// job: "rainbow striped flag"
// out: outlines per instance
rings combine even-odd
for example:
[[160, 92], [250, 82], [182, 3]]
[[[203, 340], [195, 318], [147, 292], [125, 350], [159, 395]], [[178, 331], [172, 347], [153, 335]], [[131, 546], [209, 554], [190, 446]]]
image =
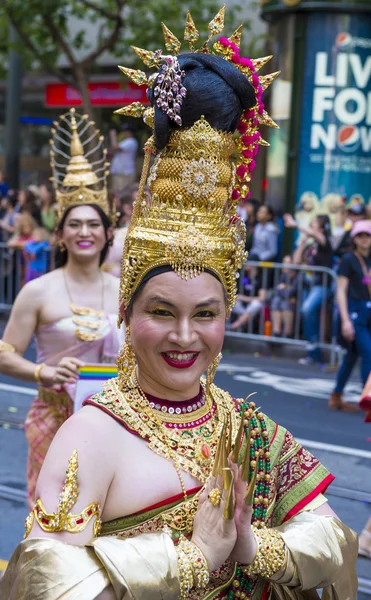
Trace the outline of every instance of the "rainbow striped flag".
[[80, 375], [76, 387], [74, 402], [74, 410], [75, 412], [81, 408], [84, 401], [93, 395], [102, 391], [104, 382], [109, 379], [113, 378], [117, 376], [117, 369], [116, 365], [108, 364], [89, 364], [80, 368]]
[[80, 374], [80, 380], [106, 380], [117, 376], [117, 369], [116, 365], [104, 364], [93, 364], [91, 365], [86, 365], [79, 368]]

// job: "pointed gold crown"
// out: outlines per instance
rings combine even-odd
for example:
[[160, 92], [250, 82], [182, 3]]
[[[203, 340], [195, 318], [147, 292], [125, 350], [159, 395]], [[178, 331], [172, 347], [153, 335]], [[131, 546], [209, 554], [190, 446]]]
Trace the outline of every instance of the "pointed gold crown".
[[[89, 120], [88, 115], [78, 115], [73, 107], [69, 112], [60, 116], [59, 121], [53, 122], [52, 135], [50, 142], [50, 155], [53, 174], [52, 180], [55, 188], [58, 207], [58, 214], [59, 220], [67, 208], [84, 204], [97, 204], [113, 222], [114, 216], [108, 203], [106, 181], [109, 164], [106, 160], [107, 151], [103, 146], [104, 139], [95, 127], [95, 123]], [[88, 159], [89, 157], [93, 159], [91, 163]]]
[[[213, 46], [214, 52], [210, 49], [211, 38], [224, 30], [224, 6], [209, 24], [209, 37], [199, 50], [194, 50], [194, 44], [200, 37], [189, 11], [187, 15], [184, 37], [192, 52], [212, 53], [230, 62], [248, 78], [255, 91], [256, 105], [243, 113], [237, 129], [240, 135], [236, 139], [232, 133], [216, 132], [203, 117], [190, 128], [175, 127], [171, 130], [169, 143], [158, 153], [152, 136], [145, 146], [145, 158], [140, 187], [126, 241], [122, 261], [120, 300], [126, 308], [146, 275], [157, 266], [170, 265], [181, 278], [194, 277], [206, 269], [216, 274], [227, 292], [227, 310], [231, 309], [235, 301], [236, 289], [236, 274], [245, 260], [245, 226], [236, 213], [238, 200], [248, 197], [251, 177], [259, 145], [268, 145], [258, 131], [259, 125], [278, 127], [263, 108], [262, 93], [280, 73], [258, 77], [257, 73], [272, 57], [252, 60], [240, 56], [241, 26], [228, 38], [221, 37]], [[181, 119], [175, 120], [180, 107], [174, 101], [173, 84], [178, 89], [176, 102], [182, 102], [181, 91], [186, 103], [186, 89], [182, 90], [181, 80], [183, 75], [175, 58], [182, 44], [163, 23], [165, 46], [171, 56], [163, 56], [162, 50], [148, 51], [133, 46], [135, 52], [147, 66], [163, 69], [148, 79], [143, 71], [120, 67], [121, 71], [138, 85], [156, 86], [154, 90], [156, 105], [180, 126]], [[132, 117], [142, 117], [149, 126], [154, 126], [154, 109], [136, 102], [115, 112]], [[143, 190], [146, 182], [152, 193], [152, 200], [144, 200]], [[151, 154], [156, 156], [147, 180]], [[231, 155], [237, 151], [237, 166], [231, 162]], [[171, 81], [171, 72], [166, 70], [170, 64], [174, 74]]]

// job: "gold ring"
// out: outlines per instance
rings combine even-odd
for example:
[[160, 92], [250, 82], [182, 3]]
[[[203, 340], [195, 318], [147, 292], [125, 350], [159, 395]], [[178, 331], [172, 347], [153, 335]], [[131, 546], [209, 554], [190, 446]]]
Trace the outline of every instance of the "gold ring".
[[219, 506], [219, 505], [221, 501], [221, 493], [219, 489], [217, 488], [213, 488], [215, 489], [211, 490], [208, 496], [210, 501], [213, 506]]

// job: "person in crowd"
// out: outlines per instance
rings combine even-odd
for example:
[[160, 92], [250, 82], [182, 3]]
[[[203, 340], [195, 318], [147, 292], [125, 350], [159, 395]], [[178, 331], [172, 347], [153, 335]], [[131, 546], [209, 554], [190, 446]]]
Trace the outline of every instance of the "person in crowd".
[[[133, 204], [137, 196], [139, 188], [139, 183], [132, 183], [123, 190], [119, 196], [119, 203], [120, 209], [118, 213], [118, 217], [114, 233], [112, 245], [109, 250], [105, 262], [101, 267], [116, 277], [120, 277], [121, 265], [123, 248], [131, 217], [133, 208]], [[145, 191], [149, 191], [147, 187]]]
[[37, 202], [37, 199], [34, 193], [29, 189], [23, 189], [18, 192], [18, 195], [16, 209], [16, 213], [22, 214], [27, 214], [31, 216], [37, 224], [38, 226], [42, 226], [41, 213], [40, 208]]
[[[283, 268], [280, 274], [279, 282], [275, 290], [272, 298], [270, 307], [272, 319], [273, 336], [278, 337], [291, 337], [293, 334], [294, 319], [296, 306], [297, 284], [297, 273], [294, 269]], [[283, 258], [283, 264], [292, 265], [292, 257], [289, 255]]]
[[231, 318], [231, 322], [227, 324], [227, 329], [234, 331], [243, 330], [248, 324], [252, 320], [263, 310], [267, 297], [267, 289], [263, 289], [262, 282], [261, 270], [246, 264], [242, 272], [242, 277], [243, 293], [237, 294], [237, 301], [232, 310]]
[[[320, 319], [321, 313], [332, 293], [331, 289], [332, 281], [331, 277], [320, 272], [313, 271], [307, 278], [309, 289], [301, 308], [304, 337], [308, 342], [307, 357], [299, 359], [300, 364], [311, 364], [321, 362], [321, 352], [318, 344], [320, 337]], [[293, 264], [305, 264], [309, 266], [322, 267], [333, 269], [333, 252], [331, 244], [331, 230], [329, 217], [325, 215], [317, 215], [311, 222], [310, 227], [305, 227], [298, 224], [291, 214], [284, 214], [284, 225], [289, 228], [297, 228], [303, 235], [300, 243], [293, 256]], [[313, 238], [313, 243], [308, 244], [308, 238]]]
[[249, 259], [253, 261], [274, 261], [278, 253], [278, 241], [279, 231], [277, 226], [274, 222], [274, 213], [272, 208], [268, 205], [261, 205], [257, 212], [257, 223], [254, 230], [252, 246], [249, 255]]
[[[286, 431], [263, 414], [250, 400], [236, 400], [212, 383], [224, 337], [225, 320], [235, 300], [237, 270], [244, 257], [244, 233], [230, 197], [234, 130], [242, 118], [239, 129], [254, 133], [262, 110], [259, 76], [251, 84], [245, 73], [252, 61], [240, 59], [237, 45], [223, 37], [224, 44], [233, 44], [233, 55], [201, 52], [169, 57], [164, 65], [184, 88], [181, 111], [182, 125], [173, 123], [174, 111], [164, 102], [156, 102], [162, 68], [148, 93], [154, 112], [154, 138], [148, 152], [162, 152], [157, 176], [151, 177], [151, 205], [138, 195], [129, 230], [120, 289], [120, 319], [124, 319], [128, 334], [118, 360], [118, 374], [59, 430], [50, 448], [38, 482], [36, 505], [27, 520], [26, 539], [18, 546], [0, 583], [0, 596], [28, 600], [82, 597], [108, 600], [127, 597], [175, 600], [248, 597], [253, 599], [313, 597], [315, 588], [324, 588], [324, 596], [341, 600], [354, 600], [357, 588], [356, 567], [357, 535], [339, 521], [322, 494], [334, 477]], [[211, 162], [218, 186], [202, 185], [202, 198], [197, 198], [204, 161]], [[246, 152], [255, 157], [258, 137], [251, 134]], [[146, 159], [142, 178], [147, 178], [149, 163]], [[68, 467], [64, 493], [59, 494]], [[179, 162], [186, 173], [181, 180]]]
[[329, 400], [329, 408], [339, 410], [356, 411], [357, 407], [343, 401], [343, 392], [359, 356], [361, 360], [361, 378], [364, 387], [371, 371], [371, 220], [359, 220], [353, 226], [351, 232], [351, 238], [353, 242], [353, 251], [344, 255], [341, 261], [338, 272], [337, 299], [340, 316], [342, 338], [346, 351], [337, 375], [336, 384]]
[[[68, 163], [63, 171], [59, 171], [58, 180], [63, 183], [62, 189], [57, 190], [59, 219], [56, 232], [59, 244], [56, 259], [57, 268], [27, 283], [17, 296], [0, 345], [0, 372], [25, 381], [35, 381], [39, 384], [38, 393], [26, 418], [25, 430], [29, 448], [27, 481], [29, 503], [33, 503], [37, 477], [50, 444], [59, 427], [73, 413], [73, 401], [80, 367], [85, 363], [115, 362], [120, 344], [120, 336], [117, 326], [117, 307], [118, 279], [100, 271], [100, 265], [104, 262], [112, 235], [111, 211], [107, 204], [105, 186], [94, 192], [94, 203], [84, 202], [84, 196], [91, 200], [91, 189], [85, 185], [96, 178], [93, 169], [82, 153], [79, 157], [79, 168], [74, 170], [73, 186], [69, 185]], [[71, 130], [74, 153], [71, 160], [74, 167], [76, 162], [76, 149], [80, 144], [72, 113], [62, 117], [61, 128]], [[22, 357], [34, 334], [36, 338], [37, 352], [36, 363]], [[99, 141], [99, 135], [91, 124], [84, 136], [95, 134], [95, 140]], [[30, 219], [29, 215], [22, 215], [21, 219]], [[58, 138], [54, 138], [54, 147], [58, 142]]]
[[33, 234], [38, 225], [31, 215], [26, 212], [22, 213], [16, 221], [15, 232], [9, 239], [7, 243], [9, 249], [23, 249], [25, 244], [33, 239]]
[[46, 228], [38, 227], [33, 231], [32, 240], [25, 243], [23, 247], [27, 262], [26, 273], [25, 279], [26, 283], [41, 276], [47, 271], [50, 260], [49, 252], [50, 248], [49, 234]]
[[241, 219], [245, 222], [246, 230], [246, 243], [245, 248], [247, 252], [250, 252], [253, 242], [253, 238], [254, 232], [257, 222], [257, 213], [259, 206], [259, 202], [251, 198], [240, 203], [238, 207], [237, 212]]
[[16, 198], [14, 194], [8, 193], [9, 194], [1, 199], [2, 217], [0, 220], [0, 242], [7, 242], [11, 236], [15, 233], [16, 229], [15, 222], [16, 221], [15, 214], [15, 210]]
[[45, 183], [41, 184], [39, 191], [40, 204], [41, 214], [41, 222], [43, 227], [51, 234], [54, 232], [57, 223], [56, 202], [55, 191], [53, 186], [50, 182]]
[[346, 208], [346, 213], [347, 217], [344, 224], [344, 230], [343, 234], [340, 239], [338, 239], [334, 246], [334, 256], [340, 259], [347, 253], [351, 252], [353, 249], [353, 244], [352, 240], [351, 235], [352, 226], [358, 221], [363, 220], [367, 218], [366, 207], [364, 203], [354, 202]]
[[115, 129], [110, 130], [110, 138], [111, 150], [113, 154], [110, 170], [111, 176], [111, 187], [114, 192], [121, 192], [125, 187], [134, 182], [136, 175], [136, 167], [135, 162], [138, 149], [138, 143], [135, 137], [133, 128], [130, 124], [125, 124], [122, 129], [122, 141], [118, 141], [117, 133]]
[[5, 171], [0, 170], [0, 199], [5, 198], [6, 198], [7, 195], [9, 191], [9, 185], [7, 181], [6, 180], [6, 176], [4, 172]]

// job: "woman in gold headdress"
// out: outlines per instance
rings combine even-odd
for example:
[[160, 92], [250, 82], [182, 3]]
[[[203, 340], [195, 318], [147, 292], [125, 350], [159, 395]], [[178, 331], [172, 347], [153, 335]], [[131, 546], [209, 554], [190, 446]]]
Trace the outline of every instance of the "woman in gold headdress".
[[[355, 600], [357, 585], [355, 566], [357, 551], [356, 535], [338, 520], [322, 495], [334, 477], [284, 429], [260, 412], [250, 400], [236, 400], [213, 384], [227, 318], [236, 297], [236, 274], [244, 258], [244, 229], [235, 212], [239, 196], [246, 195], [260, 134], [256, 131], [260, 122], [273, 124], [264, 111], [260, 93], [273, 76], [259, 77], [256, 70], [265, 63], [239, 57], [240, 28], [231, 38], [221, 38], [212, 48], [206, 42], [201, 53], [176, 56], [180, 43], [164, 25], [165, 44], [170, 55], [135, 49], [148, 65], [159, 69], [148, 95], [155, 110], [146, 112], [146, 121], [154, 124], [154, 137], [146, 144], [146, 158], [140, 191], [126, 240], [122, 267], [120, 313], [127, 327], [127, 338], [118, 358], [119, 376], [107, 382], [102, 392], [95, 396], [60, 429], [49, 450], [37, 486], [37, 502], [26, 522], [26, 540], [17, 547], [0, 587], [8, 599], [100, 598], [167, 599], [272, 598], [306, 600], [317, 598], [316, 588], [323, 588], [322, 599]], [[150, 203], [142, 195], [151, 153], [157, 154], [148, 179], [152, 194]], [[189, 14], [184, 38], [193, 45], [199, 35]], [[210, 37], [222, 30], [223, 8], [209, 25]], [[240, 160], [236, 170], [229, 160], [236, 148], [233, 136], [236, 127], [242, 136], [236, 141]], [[124, 69], [130, 77], [143, 85], [144, 73]], [[146, 109], [135, 103], [125, 113], [141, 115]], [[67, 478], [60, 494], [67, 463]]]
[[[39, 385], [37, 397], [33, 403], [26, 420], [25, 427], [29, 448], [27, 481], [29, 502], [33, 507], [36, 481], [48, 448], [58, 428], [73, 413], [73, 402], [79, 366], [85, 363], [115, 362], [120, 343], [116, 322], [118, 284], [117, 279], [100, 271], [100, 267], [107, 253], [112, 231], [112, 215], [108, 204], [105, 180], [105, 151], [102, 146], [102, 140], [93, 125], [72, 111], [61, 117], [53, 132], [51, 152], [59, 214], [56, 232], [60, 249], [57, 256], [57, 269], [26, 285], [17, 297], [0, 345], [0, 372], [27, 381], [36, 381]], [[36, 364], [22, 356], [35, 333], [37, 348]], [[95, 162], [93, 168], [84, 155], [84, 142], [90, 137], [89, 148], [94, 143]]]

